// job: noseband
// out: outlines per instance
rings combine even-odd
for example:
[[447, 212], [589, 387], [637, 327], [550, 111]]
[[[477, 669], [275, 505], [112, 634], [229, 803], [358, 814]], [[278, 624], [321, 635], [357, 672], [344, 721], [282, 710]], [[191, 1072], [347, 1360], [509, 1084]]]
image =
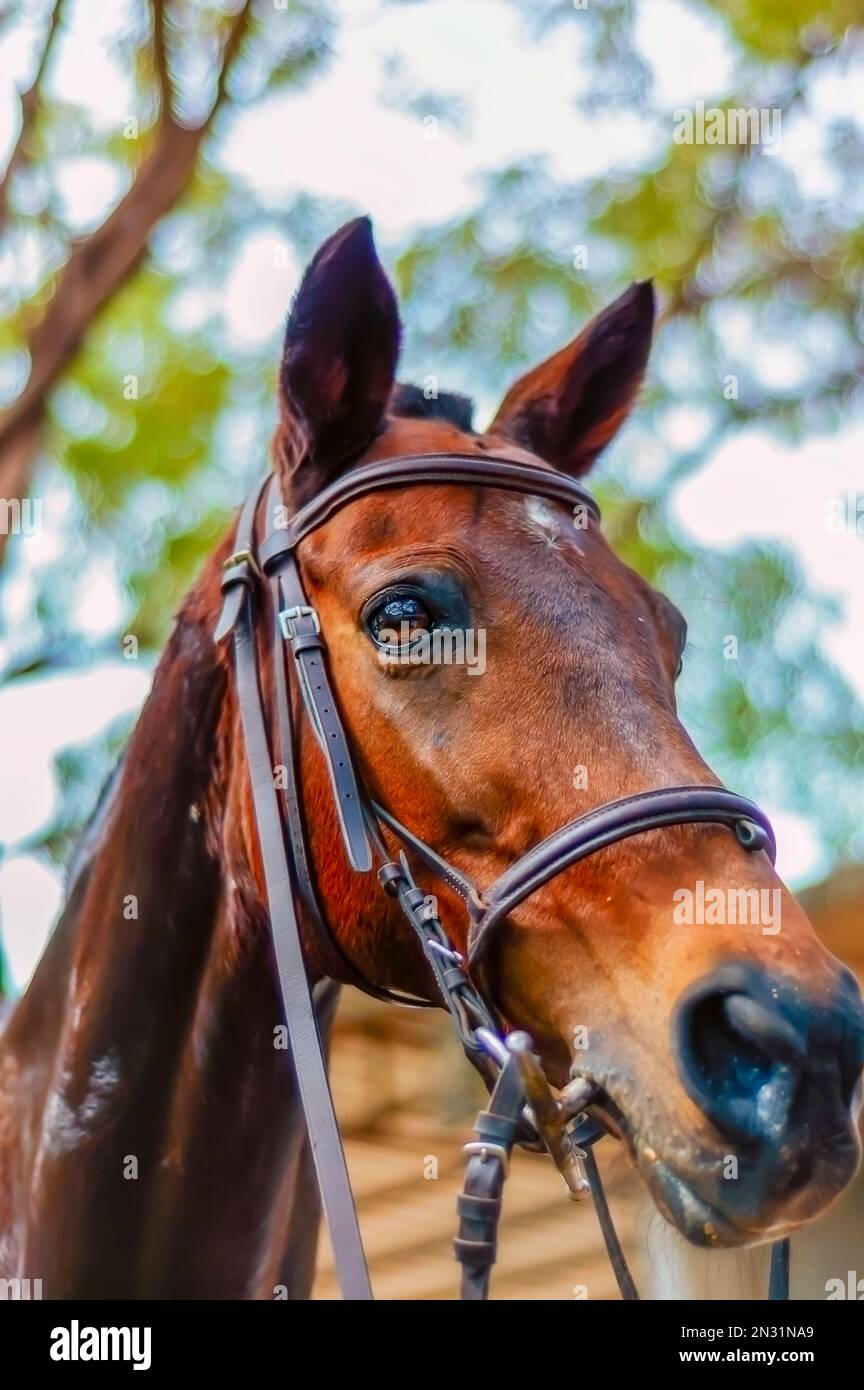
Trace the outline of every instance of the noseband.
[[[487, 1298], [504, 1180], [512, 1148], [518, 1142], [549, 1150], [575, 1199], [591, 1193], [614, 1272], [624, 1298], [639, 1298], [611, 1219], [591, 1146], [606, 1131], [583, 1111], [599, 1094], [591, 1082], [577, 1076], [559, 1097], [552, 1092], [526, 1034], [504, 1036], [483, 984], [483, 963], [498, 928], [507, 916], [557, 875], [587, 857], [632, 836], [673, 825], [712, 823], [730, 828], [745, 849], [776, 854], [770, 821], [754, 803], [723, 788], [697, 785], [651, 790], [603, 805], [560, 828], [524, 854], [488, 886], [477, 885], [369, 795], [363, 785], [329, 680], [320, 621], [305, 592], [297, 556], [298, 545], [350, 502], [376, 492], [425, 484], [478, 485], [540, 497], [569, 506], [583, 523], [601, 520], [598, 505], [576, 480], [558, 472], [509, 460], [466, 454], [430, 454], [386, 459], [349, 470], [289, 518], [275, 476], [263, 479], [245, 502], [222, 580], [224, 603], [215, 634], [218, 643], [233, 634], [237, 688], [277, 963], [289, 1040], [319, 1185], [344, 1298], [369, 1299], [372, 1295], [301, 942], [301, 912], [312, 933], [326, 974], [377, 997], [416, 1007], [447, 1006], [464, 1050], [491, 1090], [489, 1106], [479, 1113], [459, 1203], [460, 1227], [455, 1249], [462, 1266], [462, 1299]], [[440, 998], [420, 1001], [368, 980], [350, 960], [326, 922], [311, 866], [299, 773], [297, 731], [291, 696], [292, 679], [325, 760], [348, 863], [358, 873], [377, 871], [381, 887], [396, 901], [419, 939]], [[466, 959], [455, 950], [440, 921], [436, 900], [417, 887], [410, 864], [412, 857], [465, 901], [468, 924]], [[268, 588], [272, 606], [276, 711], [275, 728], [269, 728], [261, 688], [256, 618], [267, 613], [262, 601]], [[773, 1246], [769, 1298], [788, 1298], [788, 1239]], [[266, 538], [256, 547], [255, 522], [266, 489]], [[278, 746], [285, 787], [275, 788], [273, 751]], [[404, 847], [393, 859], [385, 830]]]

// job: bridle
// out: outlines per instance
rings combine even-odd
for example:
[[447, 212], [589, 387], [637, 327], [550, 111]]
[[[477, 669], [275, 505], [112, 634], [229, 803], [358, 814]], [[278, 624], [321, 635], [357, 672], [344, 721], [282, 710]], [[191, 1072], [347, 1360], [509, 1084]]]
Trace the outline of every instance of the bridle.
[[[222, 579], [224, 602], [214, 639], [220, 643], [233, 634], [236, 681], [276, 958], [291, 1052], [343, 1297], [370, 1300], [372, 1294], [301, 941], [300, 913], [311, 931], [322, 966], [332, 979], [355, 985], [370, 995], [415, 1007], [447, 1006], [463, 1048], [492, 1091], [488, 1106], [478, 1114], [459, 1205], [460, 1226], [454, 1249], [463, 1269], [461, 1298], [469, 1301], [487, 1298], [506, 1172], [516, 1142], [549, 1151], [575, 1199], [592, 1193], [608, 1254], [624, 1299], [638, 1298], [605, 1198], [592, 1146], [606, 1131], [584, 1111], [599, 1094], [592, 1082], [578, 1076], [556, 1097], [525, 1033], [504, 1035], [484, 985], [483, 962], [498, 927], [511, 912], [559, 873], [609, 845], [660, 827], [705, 822], [727, 826], [747, 850], [776, 853], [770, 821], [754, 803], [722, 788], [696, 785], [652, 790], [603, 805], [561, 827], [513, 863], [491, 884], [482, 889], [367, 793], [355, 763], [327, 671], [324, 634], [303, 585], [296, 548], [341, 508], [374, 492], [426, 484], [481, 485], [541, 497], [572, 507], [582, 523], [601, 520], [597, 502], [574, 479], [556, 471], [501, 458], [457, 453], [394, 457], [349, 469], [289, 518], [275, 476], [262, 478], [245, 503]], [[324, 757], [348, 863], [358, 873], [370, 872], [377, 860], [380, 885], [398, 903], [421, 945], [440, 997], [422, 1001], [368, 980], [347, 956], [325, 919], [311, 866], [299, 773], [297, 723], [292, 706], [292, 681]], [[439, 919], [436, 900], [417, 886], [410, 864], [412, 858], [464, 900], [469, 923], [466, 959], [455, 950]], [[276, 718], [270, 729], [262, 695], [256, 623], [267, 589], [272, 603]], [[773, 1245], [768, 1298], [788, 1298], [789, 1242]], [[256, 519], [266, 490], [266, 537], [256, 546]], [[403, 845], [396, 860], [390, 852], [385, 830]], [[273, 778], [277, 743], [284, 787]]]

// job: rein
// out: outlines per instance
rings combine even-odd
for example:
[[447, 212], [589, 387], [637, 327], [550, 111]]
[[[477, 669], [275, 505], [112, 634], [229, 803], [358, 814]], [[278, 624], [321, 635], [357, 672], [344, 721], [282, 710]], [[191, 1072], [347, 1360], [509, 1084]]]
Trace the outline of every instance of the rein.
[[[237, 689], [285, 1019], [324, 1212], [344, 1297], [356, 1301], [373, 1297], [303, 954], [299, 912], [305, 913], [327, 975], [378, 998], [415, 1007], [447, 1007], [464, 1051], [491, 1091], [488, 1107], [477, 1115], [474, 1141], [465, 1146], [467, 1164], [454, 1251], [462, 1266], [462, 1300], [487, 1299], [504, 1183], [515, 1143], [549, 1151], [574, 1199], [592, 1196], [606, 1247], [623, 1299], [639, 1299], [608, 1208], [592, 1146], [606, 1131], [584, 1111], [599, 1094], [593, 1083], [577, 1075], [559, 1096], [552, 1091], [526, 1033], [504, 1035], [483, 985], [483, 962], [498, 927], [515, 908], [565, 869], [613, 843], [664, 826], [710, 822], [728, 827], [747, 850], [776, 853], [770, 821], [754, 803], [722, 788], [707, 785], [663, 788], [610, 802], [564, 825], [526, 853], [483, 889], [368, 795], [357, 769], [328, 675], [320, 621], [305, 592], [297, 556], [297, 546], [345, 505], [376, 491], [424, 484], [485, 485], [560, 502], [599, 522], [598, 503], [566, 474], [508, 460], [465, 454], [404, 455], [358, 467], [341, 476], [287, 520], [276, 476], [261, 479], [245, 503], [222, 579], [223, 607], [214, 636], [220, 643], [233, 636]], [[418, 938], [440, 998], [419, 1000], [368, 980], [349, 959], [325, 919], [311, 867], [299, 774], [297, 730], [290, 697], [292, 679], [325, 760], [346, 856], [354, 872], [369, 873], [376, 864], [381, 889], [395, 900]], [[455, 950], [439, 919], [436, 901], [414, 882], [410, 856], [464, 899], [469, 923], [466, 959]], [[262, 695], [256, 623], [268, 588], [274, 616], [275, 728], [270, 728]], [[789, 1239], [773, 1245], [768, 1298], [788, 1299]], [[254, 521], [266, 489], [268, 533], [256, 548]], [[287, 781], [280, 800], [273, 774], [276, 744]], [[394, 860], [384, 836], [387, 829], [404, 847]]]

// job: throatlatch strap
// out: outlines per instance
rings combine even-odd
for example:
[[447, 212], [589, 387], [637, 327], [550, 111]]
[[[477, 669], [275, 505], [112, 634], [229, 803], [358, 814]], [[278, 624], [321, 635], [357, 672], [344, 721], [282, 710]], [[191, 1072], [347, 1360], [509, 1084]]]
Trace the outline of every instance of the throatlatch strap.
[[334, 1109], [304, 961], [267, 734], [258, 675], [251, 595], [242, 587], [242, 605], [233, 627], [238, 694], [266, 885], [270, 920], [290, 1046], [324, 1210], [343, 1295], [346, 1300], [371, 1300], [372, 1294], [340, 1133]]

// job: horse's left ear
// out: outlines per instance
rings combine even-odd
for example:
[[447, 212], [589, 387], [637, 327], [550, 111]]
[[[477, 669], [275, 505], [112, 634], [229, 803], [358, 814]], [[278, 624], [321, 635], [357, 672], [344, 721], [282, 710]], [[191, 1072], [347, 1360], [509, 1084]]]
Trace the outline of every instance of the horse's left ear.
[[506, 395], [488, 433], [505, 435], [561, 470], [575, 476], [586, 473], [601, 450], [611, 441], [630, 411], [641, 381], [650, 349], [654, 317], [654, 295], [650, 281], [635, 284], [595, 318], [573, 342], [518, 380]]
[[282, 424], [277, 439], [278, 463], [290, 474], [294, 493], [305, 501], [367, 446], [379, 431], [393, 387], [400, 340], [400, 326], [395, 295], [376, 253], [369, 219], [363, 216], [343, 226], [321, 246], [305, 272], [289, 316], [279, 380]]

